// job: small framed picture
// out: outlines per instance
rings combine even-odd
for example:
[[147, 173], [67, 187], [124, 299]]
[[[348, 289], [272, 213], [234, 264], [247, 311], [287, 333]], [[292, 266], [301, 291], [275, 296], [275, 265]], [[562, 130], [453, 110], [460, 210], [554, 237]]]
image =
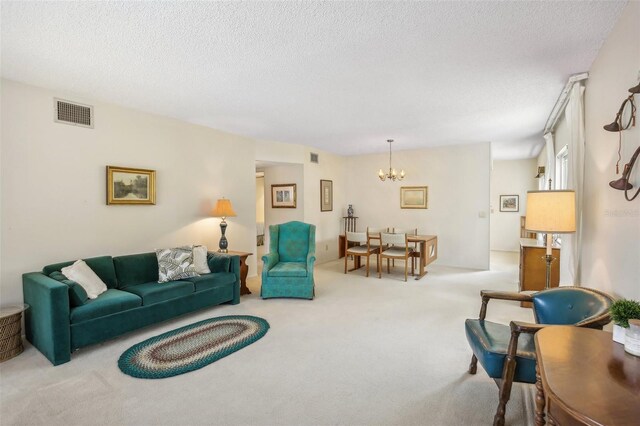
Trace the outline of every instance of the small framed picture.
[[401, 187], [401, 209], [428, 209], [428, 186], [411, 186], [409, 187]]
[[329, 211], [333, 211], [333, 195], [332, 180], [320, 180], [320, 208], [321, 212]]
[[107, 205], [116, 205], [139, 204], [156, 205], [155, 177], [155, 170], [127, 168], [112, 166], [106, 166], [107, 182]]
[[272, 208], [296, 208], [296, 184], [275, 184], [271, 186], [272, 195], [271, 199], [272, 203]]
[[519, 195], [500, 195], [500, 212], [519, 212]]

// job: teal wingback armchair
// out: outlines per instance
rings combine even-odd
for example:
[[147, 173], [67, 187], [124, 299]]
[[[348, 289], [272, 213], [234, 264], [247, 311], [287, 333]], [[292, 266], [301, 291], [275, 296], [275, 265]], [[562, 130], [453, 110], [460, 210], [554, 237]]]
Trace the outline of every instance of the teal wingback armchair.
[[315, 232], [316, 226], [297, 221], [293, 221], [281, 224], [269, 226], [270, 241], [269, 246], [269, 253], [262, 257], [263, 262], [261, 294], [262, 299], [279, 297], [286, 298], [300, 298], [313, 299], [314, 293]]
[[[536, 363], [534, 334], [543, 327], [554, 325], [570, 325], [600, 329], [610, 322], [609, 308], [613, 300], [609, 295], [589, 288], [573, 287], [560, 287], [546, 290], [533, 294], [487, 291], [481, 291], [482, 302], [479, 319], [467, 319], [465, 323], [466, 336], [473, 352], [469, 373], [475, 375], [478, 360], [489, 376], [495, 380], [499, 387], [499, 403], [493, 425], [504, 425], [506, 405], [510, 397], [512, 382], [536, 383]], [[487, 305], [490, 299], [498, 299], [532, 303], [536, 324], [512, 321], [509, 326], [495, 323], [485, 320]]]

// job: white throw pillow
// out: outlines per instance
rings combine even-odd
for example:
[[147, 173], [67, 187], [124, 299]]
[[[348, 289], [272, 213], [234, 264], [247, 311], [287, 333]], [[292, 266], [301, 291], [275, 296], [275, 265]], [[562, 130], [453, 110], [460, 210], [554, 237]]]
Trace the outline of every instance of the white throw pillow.
[[107, 291], [107, 286], [83, 260], [77, 260], [74, 264], [61, 269], [61, 273], [67, 277], [68, 279], [76, 282], [85, 290], [89, 299], [96, 299], [101, 294]]
[[193, 261], [195, 269], [198, 274], [206, 274], [211, 273], [210, 269], [207, 262], [207, 247], [202, 245], [198, 245], [193, 247]]

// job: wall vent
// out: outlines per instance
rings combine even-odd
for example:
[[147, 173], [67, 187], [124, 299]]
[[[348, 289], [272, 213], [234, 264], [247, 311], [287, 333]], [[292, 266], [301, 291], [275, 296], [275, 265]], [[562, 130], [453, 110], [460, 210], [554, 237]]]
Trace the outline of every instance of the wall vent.
[[319, 155], [316, 153], [310, 153], [310, 162], [318, 164], [319, 162]]
[[89, 128], [93, 128], [93, 107], [60, 99], [54, 98], [55, 109], [54, 107], [55, 112], [54, 121], [56, 122]]

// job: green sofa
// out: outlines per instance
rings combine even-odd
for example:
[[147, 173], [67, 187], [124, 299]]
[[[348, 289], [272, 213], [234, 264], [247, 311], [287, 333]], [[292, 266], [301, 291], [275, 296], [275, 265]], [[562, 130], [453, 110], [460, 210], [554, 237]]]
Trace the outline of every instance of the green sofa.
[[107, 256], [84, 259], [87, 264], [105, 283], [108, 289], [96, 299], [85, 301], [79, 300], [74, 288], [75, 283], [66, 279], [59, 271], [74, 262], [70, 261], [45, 266], [41, 272], [23, 273], [23, 288], [24, 302], [31, 306], [25, 313], [25, 326], [26, 338], [56, 366], [71, 360], [71, 351], [110, 339], [133, 330], [203, 308], [229, 302], [237, 305], [240, 300], [240, 262], [238, 256], [209, 252], [207, 256], [208, 265], [212, 273], [177, 281], [158, 284], [158, 264], [156, 254], [152, 252], [115, 257]]

